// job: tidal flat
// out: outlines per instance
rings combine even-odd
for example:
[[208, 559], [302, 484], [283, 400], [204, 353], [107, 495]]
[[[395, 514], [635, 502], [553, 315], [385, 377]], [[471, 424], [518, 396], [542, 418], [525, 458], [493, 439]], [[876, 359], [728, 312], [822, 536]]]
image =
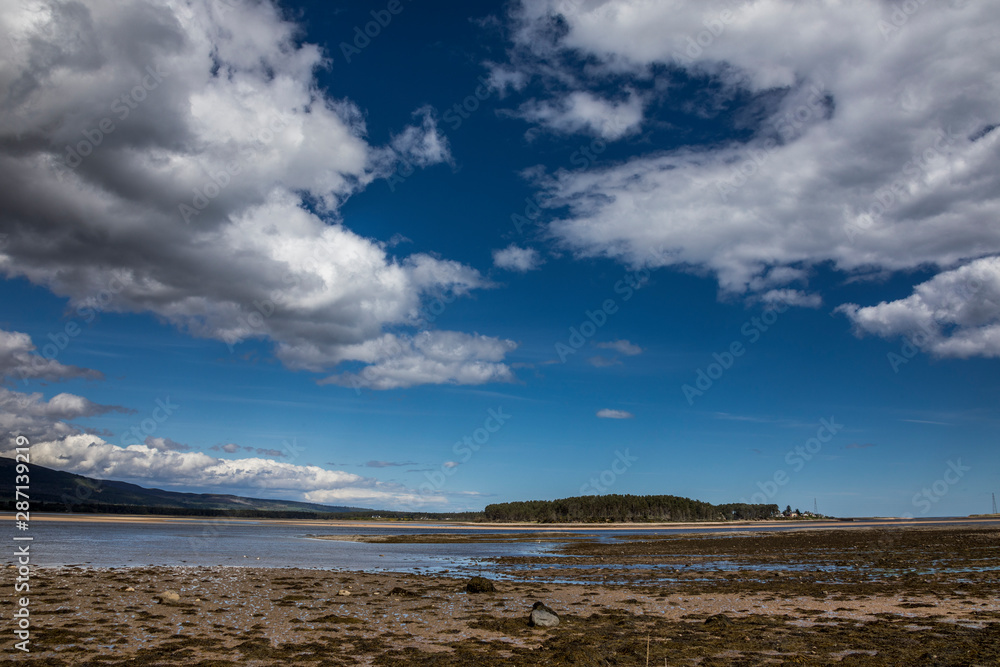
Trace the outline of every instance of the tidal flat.
[[[17, 657], [22, 665], [181, 665], [210, 667], [235, 665], [766, 665], [1000, 665], [1000, 532], [994, 527], [899, 527], [843, 528], [718, 535], [625, 535], [615, 538], [553, 539], [553, 549], [537, 556], [491, 556], [484, 534], [469, 538], [484, 542], [482, 574], [494, 580], [496, 592], [473, 594], [465, 591], [467, 575], [359, 572], [285, 568], [221, 567], [40, 568], [32, 578], [33, 652]], [[561, 623], [551, 628], [530, 627], [526, 618], [537, 600], [558, 613]], [[3, 588], [3, 605], [11, 605], [12, 585]]]

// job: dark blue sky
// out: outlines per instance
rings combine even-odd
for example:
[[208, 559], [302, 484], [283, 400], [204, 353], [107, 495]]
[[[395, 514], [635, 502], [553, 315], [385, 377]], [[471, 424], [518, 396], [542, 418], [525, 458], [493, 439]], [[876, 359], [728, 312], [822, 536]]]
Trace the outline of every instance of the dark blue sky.
[[[957, 515], [986, 511], [1000, 480], [996, 445], [1000, 300], [996, 138], [989, 128], [997, 107], [986, 59], [951, 45], [950, 34], [975, 39], [999, 20], [991, 9], [926, 7], [898, 27], [871, 1], [848, 10], [821, 2], [794, 18], [813, 40], [787, 35], [782, 2], [646, 5], [623, 0], [604, 3], [306, 3], [208, 2], [183, 11], [137, 1], [116, 17], [94, 8], [78, 42], [66, 36], [75, 19], [56, 12], [4, 19], [16, 55], [2, 71], [12, 112], [3, 123], [10, 188], [2, 203], [4, 425], [34, 439], [41, 464], [151, 486], [390, 508], [478, 509], [491, 502], [602, 493], [675, 494], [713, 502], [771, 502], [838, 515]], [[123, 93], [136, 101], [131, 118], [116, 119], [109, 104]], [[41, 65], [30, 55], [40, 39], [62, 55]], [[151, 62], [168, 72], [155, 88], [139, 76]], [[66, 169], [67, 147], [87, 154]], [[198, 209], [190, 223], [177, 210], [186, 203]], [[106, 116], [115, 128], [95, 133]]]

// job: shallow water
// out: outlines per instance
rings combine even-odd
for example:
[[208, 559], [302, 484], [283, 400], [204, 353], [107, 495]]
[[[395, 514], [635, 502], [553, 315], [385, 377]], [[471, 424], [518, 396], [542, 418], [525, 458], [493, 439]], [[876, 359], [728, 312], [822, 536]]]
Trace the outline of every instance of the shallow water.
[[[560, 545], [549, 536], [539, 536], [539, 540], [491, 543], [367, 543], [314, 539], [308, 535], [387, 535], [405, 533], [435, 533], [483, 535], [483, 530], [410, 525], [375, 528], [344, 526], [299, 525], [240, 520], [182, 519], [157, 523], [87, 522], [49, 520], [30, 523], [32, 564], [38, 566], [85, 565], [91, 567], [168, 566], [240, 566], [401, 572], [469, 574], [481, 571], [486, 576], [500, 575], [491, 559], [498, 557], [556, 555], [552, 550]], [[706, 532], [741, 532], [771, 530], [775, 527], [737, 526], [730, 528], [714, 526], [710, 528], [633, 529], [602, 532], [584, 529], [565, 532], [566, 536], [591, 536], [603, 541], [629, 537]], [[742, 569], [741, 564], [710, 562], [695, 567], [707, 569]], [[497, 534], [524, 533], [524, 528], [490, 530]], [[786, 529], [803, 528], [803, 524], [790, 524]]]

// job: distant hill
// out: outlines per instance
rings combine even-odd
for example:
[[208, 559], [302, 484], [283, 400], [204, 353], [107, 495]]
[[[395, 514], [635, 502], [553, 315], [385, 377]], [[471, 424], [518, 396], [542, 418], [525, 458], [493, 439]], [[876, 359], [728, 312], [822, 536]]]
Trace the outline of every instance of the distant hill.
[[[241, 516], [250, 516], [256, 513], [304, 513], [315, 514], [371, 512], [376, 510], [344, 506], [333, 506], [293, 501], [250, 498], [225, 494], [202, 494], [167, 491], [114, 480], [101, 480], [30, 464], [29, 496], [32, 510], [39, 511], [105, 512], [113, 513], [145, 512], [170, 513], [162, 510], [180, 510], [184, 514], [216, 514], [237, 513]], [[16, 461], [0, 456], [0, 509], [14, 510]]]

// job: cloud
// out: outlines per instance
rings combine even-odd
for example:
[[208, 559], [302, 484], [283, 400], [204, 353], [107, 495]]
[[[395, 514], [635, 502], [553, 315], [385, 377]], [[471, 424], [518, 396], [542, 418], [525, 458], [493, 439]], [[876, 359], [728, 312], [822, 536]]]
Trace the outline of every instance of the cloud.
[[[0, 82], [9, 93], [0, 120], [0, 231], [6, 234], [0, 253], [0, 271], [9, 278], [22, 277], [67, 299], [75, 312], [150, 313], [193, 335], [235, 346], [248, 339], [268, 340], [288, 368], [326, 373], [352, 358], [350, 352], [381, 340], [386, 332], [418, 327], [422, 301], [445, 294], [457, 297], [486, 286], [479, 272], [460, 263], [419, 253], [399, 258], [388, 256], [385, 244], [350, 231], [339, 214], [342, 202], [374, 181], [389, 176], [401, 158], [422, 167], [450, 160], [448, 147], [429, 108], [417, 109], [414, 125], [401, 129], [385, 147], [368, 143], [363, 112], [349, 100], [331, 98], [318, 84], [314, 72], [327, 64], [320, 47], [301, 41], [301, 30], [271, 1], [241, 3], [238, 10], [224, 3], [168, 3], [128, 0], [120, 3], [17, 5], [0, 14], [0, 33], [10, 36], [11, 53], [0, 61]], [[483, 360], [469, 357], [465, 369], [448, 367], [446, 377], [434, 377], [432, 363], [412, 381], [483, 382], [507, 375], [501, 359], [492, 373], [474, 372]], [[32, 369], [32, 377], [65, 376], [69, 368], [52, 363]]]
[[390, 248], [406, 243], [413, 243], [412, 239], [409, 238], [402, 234], [397, 232], [398, 233], [394, 233], [386, 243], [386, 247]]
[[380, 339], [345, 348], [345, 355], [368, 364], [362, 372], [331, 375], [319, 383], [381, 390], [412, 386], [418, 384], [479, 384], [489, 382], [513, 382], [513, 374], [507, 365], [500, 363], [506, 353], [517, 346], [514, 342], [473, 334], [443, 331], [424, 331], [411, 338], [387, 334]]
[[220, 446], [218, 445], [212, 447], [211, 449], [217, 451], [222, 451], [229, 454], [233, 454], [238, 452], [242, 449], [240, 446], [234, 443], [228, 443]]
[[[199, 452], [180, 451], [141, 444], [122, 447], [111, 444], [96, 436], [77, 434], [55, 440], [32, 442], [32, 463], [96, 478], [123, 480], [149, 485], [224, 489], [244, 495], [291, 495], [310, 502], [380, 503], [389, 506], [443, 501], [442, 497], [421, 495], [400, 485], [380, 482], [376, 479], [310, 465], [299, 465], [260, 458], [221, 459]], [[14, 457], [12, 447], [0, 455]]]
[[601, 342], [596, 342], [595, 346], [599, 348], [613, 350], [628, 356], [633, 356], [641, 354], [643, 352], [642, 348], [634, 344], [627, 340], [620, 340]]
[[760, 295], [760, 301], [768, 305], [781, 304], [788, 306], [794, 306], [812, 308], [819, 308], [822, 304], [822, 297], [817, 294], [813, 294], [794, 289], [772, 289]]
[[596, 414], [597, 417], [607, 419], [629, 419], [634, 418], [634, 414], [626, 411], [611, 409], [601, 409]]
[[497, 63], [487, 63], [490, 72], [489, 76], [489, 80], [491, 87], [498, 91], [501, 96], [505, 95], [509, 89], [516, 91], [522, 90], [527, 84], [529, 76], [526, 73]]
[[742, 3], [623, 0], [589, 3], [543, 1], [517, 4], [510, 20], [512, 39], [508, 62], [497, 65], [538, 77], [554, 92], [546, 107], [559, 108], [567, 92], [643, 84], [668, 103], [671, 89], [689, 77], [710, 79], [713, 91], [687, 111], [726, 120], [734, 99], [745, 99], [750, 113], [737, 118], [731, 130], [746, 137], [710, 144], [682, 145], [587, 169], [536, 174], [534, 182], [545, 205], [560, 215], [548, 227], [559, 245], [581, 257], [608, 257], [628, 265], [712, 272], [725, 293], [783, 298], [803, 306], [819, 306], [820, 297], [800, 290], [815, 265], [826, 264], [841, 272], [901, 271], [929, 265], [949, 269], [974, 259], [1000, 253], [1000, 153], [997, 149], [1000, 88], [988, 85], [1000, 60], [1000, 42], [992, 38], [1000, 21], [1000, 6], [995, 3], [922, 3], [898, 28], [891, 23], [892, 5], [873, 0], [845, 3], [770, 0]]
[[497, 268], [524, 273], [538, 268], [543, 262], [537, 250], [530, 248], [522, 248], [512, 244], [506, 248], [492, 251], [494, 264]]
[[943, 272], [915, 287], [913, 294], [903, 299], [866, 307], [847, 303], [836, 310], [850, 319], [859, 335], [870, 334], [886, 338], [904, 336], [916, 347], [936, 356], [966, 358], [975, 356], [1000, 357], [1000, 256], [977, 260], [953, 270]]
[[257, 455], [262, 456], [278, 457], [278, 458], [286, 456], [286, 453], [280, 450], [275, 449], [259, 448], [254, 448], [253, 450]]
[[421, 125], [407, 127], [403, 133], [393, 137], [391, 144], [401, 159], [416, 166], [425, 167], [452, 160], [447, 140], [438, 131], [436, 118], [432, 107], [426, 106], [414, 111], [414, 116], [421, 118]]
[[[41, 392], [19, 392], [0, 385], [0, 435], [0, 443], [9, 441], [9, 434], [19, 433], [33, 440], [57, 438], [81, 432], [80, 428], [68, 422], [72, 420], [92, 417], [110, 413], [129, 413], [133, 411], [121, 406], [98, 404], [78, 395], [63, 392], [46, 399]], [[65, 365], [36, 353], [31, 337], [23, 333], [0, 330], [0, 382], [8, 383], [16, 378], [25, 383], [31, 379], [52, 382], [79, 378], [100, 379], [104, 376], [94, 370]]]
[[[22, 381], [34, 379], [56, 382], [75, 378], [94, 379], [103, 379], [103, 374], [94, 370], [64, 365], [54, 359], [62, 349], [54, 342], [46, 342], [43, 346], [43, 354], [39, 354], [30, 336], [24, 333], [0, 330], [0, 381], [5, 382], [15, 379]], [[58, 331], [55, 336], [64, 335]]]
[[846, 444], [845, 449], [863, 449], [875, 447], [876, 445], [872, 443], [866, 443], [862, 444], [858, 443], [851, 443], [847, 445]]
[[557, 133], [564, 134], [585, 133], [608, 140], [616, 140], [637, 130], [643, 118], [643, 103], [641, 97], [634, 92], [630, 93], [625, 101], [615, 102], [599, 98], [587, 91], [576, 91], [554, 101], [545, 101], [533, 100], [523, 103], [516, 112], [509, 113], [509, 115], [538, 124]]
[[587, 363], [599, 368], [612, 366], [621, 364], [621, 361], [615, 358], [610, 359], [602, 356], [595, 356], [586, 359]]
[[416, 462], [402, 462], [384, 461], [372, 460], [363, 464], [367, 467], [378, 468], [395, 467], [416, 465]]
[[190, 451], [190, 446], [185, 444], [179, 443], [169, 438], [148, 436], [145, 438], [144, 445], [148, 448], [164, 452], [171, 451]]
[[[33, 440], [55, 438], [81, 432], [80, 428], [70, 423], [71, 420], [117, 412], [126, 413], [131, 411], [121, 406], [96, 404], [82, 397], [62, 392], [47, 401], [40, 392], [22, 393], [0, 387], [0, 431], [5, 434], [18, 433], [26, 436]], [[0, 443], [7, 439], [6, 435], [0, 438]]]
[[927, 424], [940, 425], [953, 425], [945, 422], [926, 420], [910, 419], [900, 419], [900, 421], [908, 422], [913, 423]]

